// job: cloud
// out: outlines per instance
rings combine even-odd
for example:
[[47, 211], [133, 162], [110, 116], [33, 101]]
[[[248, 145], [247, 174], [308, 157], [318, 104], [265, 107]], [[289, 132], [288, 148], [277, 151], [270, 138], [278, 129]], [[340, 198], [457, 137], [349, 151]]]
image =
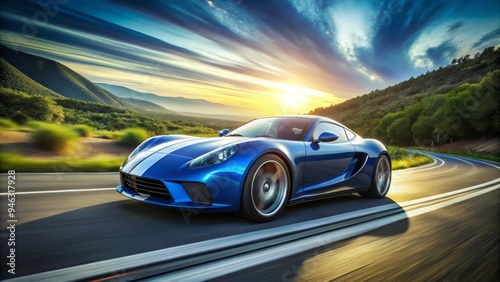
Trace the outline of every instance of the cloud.
[[464, 25], [463, 21], [458, 21], [454, 23], [450, 25], [449, 25], [448, 29], [448, 33], [452, 34], [459, 30], [460, 28], [464, 26]]
[[488, 44], [493, 44], [491, 45], [497, 44], [499, 43], [500, 35], [500, 28], [497, 28], [497, 29], [487, 33], [482, 36], [478, 41], [473, 44], [473, 48], [474, 47], [486, 46]]
[[425, 29], [433, 24], [440, 16], [446, 6], [445, 2], [431, 0], [415, 1], [407, 1], [395, 7], [392, 0], [382, 2], [375, 8], [377, 12], [373, 21], [375, 25], [373, 39], [369, 48], [360, 48], [356, 50], [360, 63], [370, 71], [375, 73], [391, 82], [396, 82], [405, 78], [414, 69], [414, 65], [408, 58], [407, 53], [413, 44]]
[[433, 66], [439, 66], [448, 65], [450, 62], [450, 58], [451, 58], [457, 53], [458, 49], [451, 41], [446, 41], [439, 45], [440, 46], [430, 48], [426, 50], [426, 52], [427, 58], [431, 60]]
[[[401, 81], [435, 66], [448, 64], [450, 57], [473, 45], [493, 44], [499, 40], [499, 29], [471, 40], [465, 48], [463, 43], [467, 30], [491, 28], [492, 24], [481, 26], [467, 20], [477, 14], [484, 15], [484, 11], [495, 11], [495, 7], [464, 1], [452, 4], [443, 0], [402, 1], [396, 0], [368, 1], [355, 0], [343, 1], [320, 0], [316, 1], [288, 0], [243, 1], [239, 0], [196, 0], [140, 1], [127, 0], [99, 1], [69, 1], [67, 5], [60, 5], [57, 15], [49, 18], [45, 24], [32, 21], [33, 16], [42, 10], [37, 0], [29, 1], [9, 1], [2, 5], [0, 34], [9, 36], [0, 38], [3, 43], [20, 42], [21, 50], [56, 59], [79, 67], [81, 71], [102, 82], [96, 74], [103, 75], [98, 69], [114, 71], [113, 80], [128, 72], [137, 84], [143, 77], [154, 77], [158, 85], [162, 84], [166, 93], [175, 93], [182, 96], [210, 94], [215, 99], [232, 95], [249, 99], [268, 96], [289, 84], [328, 93], [334, 102], [338, 97], [347, 98]], [[30, 37], [22, 32], [25, 19], [38, 31]], [[463, 17], [457, 16], [460, 9], [469, 13]]]

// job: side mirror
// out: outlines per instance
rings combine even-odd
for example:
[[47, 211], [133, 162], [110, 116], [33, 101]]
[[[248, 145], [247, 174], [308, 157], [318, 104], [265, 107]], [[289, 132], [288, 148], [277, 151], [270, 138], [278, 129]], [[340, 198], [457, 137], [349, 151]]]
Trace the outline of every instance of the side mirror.
[[340, 137], [335, 134], [330, 132], [324, 132], [320, 134], [319, 138], [318, 138], [314, 140], [313, 139], [313, 143], [327, 142], [331, 142], [336, 140]]
[[224, 129], [219, 132], [219, 137], [222, 137], [228, 134], [230, 131], [229, 129]]

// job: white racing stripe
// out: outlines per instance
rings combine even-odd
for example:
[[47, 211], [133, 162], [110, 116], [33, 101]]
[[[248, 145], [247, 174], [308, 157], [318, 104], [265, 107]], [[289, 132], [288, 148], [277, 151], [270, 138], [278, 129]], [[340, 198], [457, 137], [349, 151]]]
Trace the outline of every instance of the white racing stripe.
[[[134, 163], [130, 165], [126, 164], [122, 171], [126, 173], [129, 173], [134, 175], [141, 176], [151, 167], [167, 155], [172, 153], [178, 150], [190, 145], [194, 145], [199, 143], [206, 142], [206, 139], [200, 138], [193, 139], [187, 139], [179, 140], [173, 144], [169, 144], [169, 146], [163, 146], [162, 144], [147, 150], [141, 152], [136, 158], [139, 158]], [[144, 157], [140, 155], [140, 154], [144, 154]], [[135, 158], [132, 161], [133, 162]]]
[[[116, 190], [116, 188], [114, 187], [109, 187], [107, 188], [99, 188], [79, 189], [60, 190], [56, 190], [36, 191], [31, 191], [15, 192], [15, 195], [20, 195], [37, 194], [41, 194], [60, 193], [79, 192], [84, 192], [103, 191]], [[0, 193], [0, 196], [4, 196], [10, 194], [8, 193]]]

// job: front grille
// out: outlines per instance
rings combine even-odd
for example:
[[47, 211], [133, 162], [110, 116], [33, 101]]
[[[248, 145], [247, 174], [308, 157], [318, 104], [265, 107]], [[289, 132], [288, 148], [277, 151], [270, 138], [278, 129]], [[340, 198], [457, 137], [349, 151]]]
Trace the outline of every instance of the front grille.
[[168, 199], [172, 199], [171, 195], [163, 182], [155, 179], [145, 178], [124, 173], [122, 173], [121, 176], [122, 184], [127, 188], [135, 191], [135, 192], [152, 196]]

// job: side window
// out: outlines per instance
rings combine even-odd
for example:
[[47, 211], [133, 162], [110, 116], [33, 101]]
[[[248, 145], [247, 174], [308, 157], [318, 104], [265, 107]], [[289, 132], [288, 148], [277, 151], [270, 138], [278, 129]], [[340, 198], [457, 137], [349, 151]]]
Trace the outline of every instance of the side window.
[[356, 137], [356, 134], [355, 134], [351, 131], [347, 129], [345, 129], [348, 139], [349, 140], [350, 140]]
[[313, 139], [318, 139], [322, 132], [330, 132], [335, 134], [340, 137], [335, 141], [333, 142], [339, 142], [346, 141], [348, 140], [345, 131], [343, 127], [330, 123], [324, 122], [318, 125], [315, 129], [313, 135]]

